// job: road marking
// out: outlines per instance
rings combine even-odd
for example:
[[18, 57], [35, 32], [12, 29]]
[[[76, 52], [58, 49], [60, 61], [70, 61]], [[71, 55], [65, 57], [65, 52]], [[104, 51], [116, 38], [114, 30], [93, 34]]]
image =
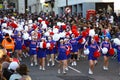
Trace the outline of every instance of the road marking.
[[[67, 67], [74, 71], [78, 73], [82, 73], [82, 72], [70, 66]], [[54, 60], [58, 63], [60, 62], [58, 60]]]

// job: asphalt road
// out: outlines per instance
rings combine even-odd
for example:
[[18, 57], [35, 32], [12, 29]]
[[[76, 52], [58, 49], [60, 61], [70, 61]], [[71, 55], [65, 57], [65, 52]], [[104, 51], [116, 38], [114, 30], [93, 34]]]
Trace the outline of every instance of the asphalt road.
[[81, 58], [78, 62], [77, 61], [78, 65], [73, 67], [70, 65], [69, 66], [69, 71], [68, 69], [67, 74], [61, 74], [63, 73], [59, 74], [57, 72], [58, 68], [57, 64], [58, 65], [57, 61], [56, 64], [53, 68], [52, 66], [48, 67], [46, 65], [46, 69], [45, 71], [39, 70], [39, 66], [35, 66], [31, 67], [30, 64], [30, 59], [28, 58], [23, 58], [23, 61], [20, 63], [24, 63], [27, 64], [30, 70], [30, 72], [29, 73], [32, 78], [32, 80], [120, 80], [120, 76], [118, 75], [119, 71], [119, 66], [116, 59], [111, 59], [109, 60], [110, 64], [109, 65], [109, 69], [108, 71], [104, 71], [102, 68], [103, 64], [103, 59], [102, 56], [99, 60], [98, 58], [98, 64], [95, 66], [94, 73], [93, 75], [89, 75], [88, 72], [89, 65], [88, 64], [88, 60], [84, 58]]

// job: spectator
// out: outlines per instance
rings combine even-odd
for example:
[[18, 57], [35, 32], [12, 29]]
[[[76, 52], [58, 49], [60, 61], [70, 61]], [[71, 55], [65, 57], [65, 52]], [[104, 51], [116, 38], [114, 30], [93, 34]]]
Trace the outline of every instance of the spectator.
[[2, 65], [0, 63], [0, 80], [8, 80], [3, 76], [2, 71]]

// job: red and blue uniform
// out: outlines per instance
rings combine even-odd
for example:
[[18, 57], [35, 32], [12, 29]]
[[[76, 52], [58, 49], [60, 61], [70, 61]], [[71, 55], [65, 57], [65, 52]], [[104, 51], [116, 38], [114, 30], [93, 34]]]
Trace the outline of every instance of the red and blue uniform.
[[37, 54], [36, 47], [37, 49], [37, 41], [31, 40], [30, 42], [29, 49], [29, 53], [30, 55], [34, 55]]
[[98, 46], [96, 42], [94, 44], [90, 44], [88, 47], [89, 51], [88, 60], [96, 60], [98, 59], [94, 57], [94, 52], [98, 50]]
[[[105, 48], [104, 47], [108, 49], [109, 52], [110, 47], [110, 43], [105, 41], [103, 43], [102, 41], [101, 48]], [[103, 54], [103, 56], [110, 56], [108, 52], [107, 54]]]
[[21, 50], [22, 48], [23, 41], [22, 37], [17, 37], [19, 36], [15, 37], [15, 50]]

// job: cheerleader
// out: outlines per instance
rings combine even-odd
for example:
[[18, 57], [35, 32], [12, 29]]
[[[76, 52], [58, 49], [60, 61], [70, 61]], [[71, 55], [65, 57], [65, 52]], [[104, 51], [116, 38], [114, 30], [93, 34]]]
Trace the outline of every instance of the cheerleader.
[[[94, 67], [97, 59], [94, 55], [95, 52], [99, 50], [99, 48], [97, 44], [94, 39], [91, 39], [91, 44], [88, 46], [89, 52], [88, 58], [89, 62], [89, 69], [88, 73], [91, 74], [93, 74]], [[85, 46], [88, 44], [86, 42]], [[84, 47], [85, 48], [86, 50], [86, 47]]]
[[55, 43], [54, 39], [53, 41], [51, 37], [48, 37], [48, 39], [47, 44], [51, 44], [49, 45], [48, 46], [46, 51], [47, 57], [47, 62], [48, 60], [47, 65], [48, 67], [50, 64], [50, 58], [52, 62], [52, 66], [56, 65], [55, 64], [55, 53], [54, 49], [56, 41]]
[[38, 54], [37, 55], [39, 59], [39, 63], [40, 65], [39, 69], [41, 70], [45, 70], [45, 64], [46, 52], [46, 40], [45, 42], [46, 39], [45, 38], [41, 38], [41, 39], [40, 43], [39, 41], [37, 46], [38, 48]]
[[66, 70], [68, 70], [68, 63], [70, 62], [71, 54], [70, 55], [72, 47], [70, 43], [69, 44], [69, 39], [64, 39], [65, 45], [67, 49], [66, 55], [67, 57]]
[[77, 38], [76, 39], [74, 34], [72, 34], [72, 40], [71, 38], [70, 42], [72, 46], [71, 55], [72, 64], [70, 65], [75, 66], [78, 64], [76, 62], [78, 54], [78, 40], [82, 38], [82, 36], [80, 36]]
[[36, 52], [37, 44], [37, 37], [38, 36], [34, 35], [34, 33], [32, 33], [31, 38], [31, 39], [29, 47], [29, 53], [31, 61], [31, 65], [32, 67], [34, 62], [36, 66], [37, 64], [37, 50]]
[[66, 50], [66, 46], [65, 46], [63, 38], [62, 40], [61, 38], [60, 43], [58, 47], [58, 58], [57, 58], [59, 62], [59, 66], [58, 73], [60, 73], [60, 69], [63, 68], [63, 73], [65, 74], [66, 73], [65, 69], [67, 64], [66, 65], [67, 61]]
[[[106, 48], [107, 48], [108, 51], [112, 48], [111, 44], [108, 37], [105, 37], [105, 40], [101, 43], [100, 47], [101, 49]], [[108, 52], [105, 54], [102, 52], [104, 59], [103, 70], [108, 70], [109, 60], [110, 55], [109, 52]]]
[[17, 57], [19, 60], [20, 62], [22, 60], [21, 56], [22, 58], [22, 48], [23, 40], [21, 36], [21, 33], [19, 31], [18, 34], [15, 38], [15, 52], [17, 53]]

